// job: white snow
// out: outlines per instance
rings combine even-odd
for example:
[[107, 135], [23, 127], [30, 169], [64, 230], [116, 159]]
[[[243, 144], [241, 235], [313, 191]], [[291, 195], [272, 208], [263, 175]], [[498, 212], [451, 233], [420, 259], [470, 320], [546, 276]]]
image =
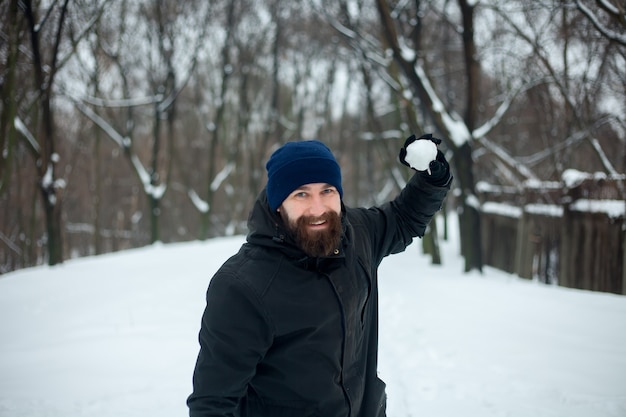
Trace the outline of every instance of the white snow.
[[198, 195], [195, 190], [191, 189], [187, 191], [188, 197], [189, 197], [193, 204], [199, 212], [204, 214], [208, 213], [208, 212], [210, 208], [209, 204]]
[[222, 170], [217, 174], [211, 183], [210, 187], [212, 191], [216, 191], [228, 177], [232, 173], [236, 166], [235, 162], [231, 162], [226, 164]]
[[[597, 15], [593, 12], [584, 4], [579, 0], [577, 0], [576, 3], [579, 9], [592, 21], [594, 26], [605, 36], [622, 44], [626, 44], [626, 36], [622, 32], [616, 31], [611, 30], [598, 19]], [[617, 8], [611, 4], [605, 1], [601, 1], [603, 6], [608, 6], [608, 10], [612, 13], [619, 15], [624, 15], [622, 10], [616, 13]]]
[[[389, 417], [429, 416], [446, 417], [622, 417], [626, 415], [626, 297], [548, 286], [487, 268], [483, 275], [461, 273], [464, 263], [458, 255], [458, 237], [454, 234], [442, 247], [444, 266], [431, 266], [429, 258], [421, 254], [419, 240], [405, 252], [385, 259], [380, 269], [380, 375], [387, 383]], [[191, 389], [191, 376], [198, 349], [197, 336], [208, 280], [224, 260], [236, 251], [244, 239], [240, 236], [200, 242], [154, 246], [112, 254], [72, 260], [55, 267], [36, 267], [0, 276], [0, 417], [73, 417], [138, 416], [165, 417], [187, 415], [185, 400]], [[458, 230], [453, 216], [449, 230]]]
[[417, 140], [407, 146], [405, 159], [414, 170], [423, 171], [429, 170], [429, 164], [436, 159], [437, 151], [437, 147], [435, 143], [429, 140], [420, 139], [422, 140]]
[[481, 205], [481, 211], [484, 213], [488, 213], [497, 214], [503, 216], [515, 218], [520, 218], [523, 213], [523, 209], [513, 205], [504, 203], [492, 202], [487, 202]]
[[528, 204], [524, 206], [524, 211], [528, 213], [536, 214], [551, 217], [562, 217], [564, 210], [562, 206], [550, 204], [542, 204], [536, 203], [538, 204]]
[[471, 133], [463, 121], [455, 114], [451, 114], [447, 113], [446, 108], [442, 103], [429, 80], [423, 67], [417, 61], [414, 67], [416, 74], [420, 79], [422, 84], [432, 103], [432, 109], [437, 113], [439, 113], [443, 121], [450, 136], [449, 139], [458, 147], [460, 147], [472, 138]]
[[42, 178], [41, 182], [42, 188], [46, 189], [51, 188], [54, 181], [54, 176], [53, 167], [52, 163], [48, 163], [45, 173]]
[[593, 179], [603, 179], [607, 178], [606, 174], [601, 172], [591, 173], [579, 171], [575, 169], [566, 169], [561, 176], [563, 181], [567, 187], [572, 188], [582, 183], [583, 181]]
[[571, 210], [576, 211], [600, 213], [605, 213], [610, 218], [622, 218], [626, 216], [626, 202], [621, 200], [599, 200], [579, 199], [570, 206]]
[[28, 129], [21, 119], [18, 117], [14, 117], [14, 125], [17, 131], [21, 133], [26, 140], [34, 151], [39, 154], [41, 152], [38, 141], [37, 141], [32, 133]]

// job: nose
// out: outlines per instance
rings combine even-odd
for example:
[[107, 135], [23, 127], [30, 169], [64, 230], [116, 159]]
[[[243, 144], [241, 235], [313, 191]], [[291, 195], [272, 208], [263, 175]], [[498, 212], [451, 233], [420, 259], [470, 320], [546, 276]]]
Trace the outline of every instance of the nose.
[[312, 216], [321, 216], [327, 210], [323, 200], [320, 195], [313, 195], [310, 201], [309, 211], [309, 215]]

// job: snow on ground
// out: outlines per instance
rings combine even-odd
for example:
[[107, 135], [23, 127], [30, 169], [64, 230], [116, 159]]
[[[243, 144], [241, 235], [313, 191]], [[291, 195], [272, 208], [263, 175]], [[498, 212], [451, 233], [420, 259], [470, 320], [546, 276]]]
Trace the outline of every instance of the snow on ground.
[[[444, 266], [434, 266], [421, 254], [419, 241], [403, 253], [384, 260], [380, 272], [381, 335], [379, 357], [379, 374], [387, 383], [389, 417], [435, 416], [440, 417], [626, 417], [626, 297], [546, 286], [487, 268], [484, 274], [463, 274], [455, 238], [443, 247]], [[0, 276], [0, 417], [109, 417], [139, 416], [164, 417], [187, 415], [185, 400], [191, 389], [191, 376], [198, 349], [197, 336], [206, 288], [211, 275], [243, 242], [242, 236], [199, 242], [156, 246], [70, 261], [61, 266], [32, 268]]]

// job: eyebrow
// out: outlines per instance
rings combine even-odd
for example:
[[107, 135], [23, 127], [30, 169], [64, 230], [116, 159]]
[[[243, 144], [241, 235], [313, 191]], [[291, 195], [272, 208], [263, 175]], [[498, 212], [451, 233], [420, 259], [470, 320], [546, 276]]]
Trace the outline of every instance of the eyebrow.
[[[307, 184], [306, 184], [297, 188], [293, 191], [300, 190], [310, 190], [311, 188], [311, 186]], [[337, 188], [333, 185], [328, 183], [326, 183], [321, 187], [324, 188]]]

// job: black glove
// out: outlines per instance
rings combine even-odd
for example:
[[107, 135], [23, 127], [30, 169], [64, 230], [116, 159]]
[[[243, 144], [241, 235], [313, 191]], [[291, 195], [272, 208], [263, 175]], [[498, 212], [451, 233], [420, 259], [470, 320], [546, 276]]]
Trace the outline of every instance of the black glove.
[[436, 155], [434, 159], [429, 164], [428, 169], [422, 170], [415, 169], [406, 161], [407, 149], [410, 145], [419, 140], [428, 140], [438, 145], [441, 143], [441, 139], [435, 138], [430, 134], [425, 134], [417, 138], [413, 135], [406, 139], [404, 145], [401, 149], [399, 155], [400, 162], [405, 165], [410, 167], [420, 173], [425, 180], [431, 184], [437, 186], [448, 186], [452, 179], [450, 172], [449, 165], [443, 153], [437, 148]]

